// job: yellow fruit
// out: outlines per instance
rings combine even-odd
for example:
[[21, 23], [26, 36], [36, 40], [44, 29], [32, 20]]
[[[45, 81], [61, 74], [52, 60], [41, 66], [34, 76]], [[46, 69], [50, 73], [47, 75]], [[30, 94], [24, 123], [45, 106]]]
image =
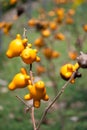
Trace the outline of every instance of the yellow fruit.
[[30, 93], [24, 96], [25, 101], [26, 100], [30, 100], [33, 99], [33, 106], [37, 108], [41, 107], [40, 106], [41, 99], [42, 100], [43, 100], [47, 101], [49, 98], [47, 94], [46, 95], [46, 90], [45, 85], [43, 81], [39, 81], [37, 82], [33, 85], [28, 85], [28, 88]]
[[60, 53], [56, 52], [58, 51], [53, 51], [52, 56], [52, 58], [56, 58], [60, 56]]
[[56, 14], [60, 17], [64, 18], [64, 10], [65, 12], [64, 8], [57, 8], [56, 10]]
[[69, 16], [69, 17], [66, 18], [66, 23], [69, 24], [73, 24], [74, 22], [73, 18]]
[[[60, 74], [63, 79], [65, 80], [69, 80], [73, 73], [74, 72], [77, 70], [78, 70], [79, 66], [80, 67], [78, 63], [77, 63], [74, 65], [68, 63], [68, 64], [63, 65], [60, 70]], [[75, 78], [74, 78], [69, 82], [74, 83], [75, 82]]]
[[44, 46], [44, 39], [41, 37], [37, 38], [34, 42], [35, 46], [39, 47], [39, 48]]
[[55, 35], [55, 39], [61, 40], [65, 40], [65, 37], [62, 33], [58, 33]]
[[21, 56], [22, 60], [27, 64], [31, 64], [36, 61], [39, 62], [40, 60], [40, 59], [37, 55], [37, 50], [35, 49], [33, 49], [28, 46], [22, 51], [22, 52], [20, 56]]
[[75, 10], [73, 9], [69, 9], [68, 14], [68, 15], [73, 16], [75, 14]]
[[42, 36], [47, 37], [49, 37], [51, 33], [49, 29], [46, 29], [41, 31]]
[[55, 22], [50, 22], [50, 24], [49, 25], [51, 30], [56, 30], [57, 28], [57, 23]]
[[0, 23], [0, 29], [4, 27], [6, 24], [6, 23], [7, 22], [3, 21], [1, 22]]
[[39, 75], [45, 72], [46, 71], [45, 67], [41, 66], [37, 66], [37, 74]]
[[12, 40], [11, 43], [10, 43], [7, 51], [6, 54], [8, 58], [12, 58], [18, 56], [20, 56], [20, 54], [24, 49], [27, 44], [27, 40], [28, 41], [26, 38], [22, 40], [21, 36], [19, 35], [21, 34], [17, 34], [16, 39]]
[[43, 51], [43, 53], [47, 59], [50, 59], [59, 57], [60, 55], [57, 51], [51, 50], [53, 49], [46, 47], [48, 48], [44, 48]]
[[28, 25], [31, 27], [34, 27], [36, 24], [36, 20], [35, 19], [31, 19], [28, 21]]
[[65, 4], [69, 1], [65, 0], [55, 0], [53, 1], [57, 4]]
[[83, 25], [83, 28], [86, 33], [87, 31], [87, 24]]
[[76, 59], [78, 55], [77, 52], [69, 52], [68, 54], [71, 59], [74, 60]]
[[54, 11], [50, 11], [49, 10], [48, 15], [51, 17], [55, 16], [55, 12]]
[[52, 49], [51, 49], [47, 47], [48, 48], [44, 48], [43, 50], [43, 54], [47, 57], [45, 58], [50, 59], [52, 58], [52, 51], [53, 53]]
[[28, 85], [28, 81], [30, 78], [30, 76], [29, 76], [24, 68], [21, 68], [21, 72], [15, 75], [13, 79], [9, 85], [8, 84], [8, 88], [11, 90], [14, 90], [18, 88], [23, 88], [27, 86]]
[[10, 0], [10, 4], [12, 5], [18, 2], [16, 1], [18, 0]]

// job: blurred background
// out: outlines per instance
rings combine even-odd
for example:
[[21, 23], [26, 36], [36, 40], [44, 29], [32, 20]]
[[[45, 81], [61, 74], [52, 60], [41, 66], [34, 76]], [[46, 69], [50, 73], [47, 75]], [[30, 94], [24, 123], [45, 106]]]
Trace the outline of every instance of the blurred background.
[[[33, 64], [33, 72], [36, 82], [38, 79], [42, 79], [45, 82], [48, 96], [49, 94], [50, 100], [47, 102], [43, 102], [42, 100], [41, 107], [38, 109], [35, 108], [35, 115], [36, 123], [38, 123], [46, 106], [50, 103], [57, 93], [66, 82], [66, 81], [61, 78], [60, 73], [60, 68], [63, 64], [68, 63], [76, 64], [76, 58], [79, 54], [80, 50], [87, 54], [87, 0], [0, 0], [0, 130], [17, 130], [21, 129], [22, 130], [33, 130], [31, 118], [29, 113], [25, 113], [25, 108], [24, 104], [19, 101], [16, 97], [17, 95], [23, 98], [28, 92], [27, 88], [19, 90], [11, 91], [8, 89], [8, 85], [11, 81], [16, 73], [20, 72], [20, 67], [25, 67], [29, 72], [29, 66], [24, 63], [20, 58], [20, 57], [9, 59], [6, 57], [6, 53], [9, 44], [12, 40], [16, 38], [16, 34], [20, 34], [23, 38], [24, 31], [24, 27], [27, 31], [26, 30], [26, 34], [29, 43], [32, 43], [33, 48], [38, 48], [38, 54], [41, 58], [41, 63], [38, 64], [36, 63]], [[64, 93], [56, 103], [52, 107], [49, 111], [41, 126], [40, 130], [54, 130], [52, 129], [59, 130], [87, 130], [87, 73], [87, 69], [80, 69], [80, 73], [82, 74], [82, 77], [75, 80], [75, 83], [68, 86]], [[29, 103], [31, 102], [26, 102]]]

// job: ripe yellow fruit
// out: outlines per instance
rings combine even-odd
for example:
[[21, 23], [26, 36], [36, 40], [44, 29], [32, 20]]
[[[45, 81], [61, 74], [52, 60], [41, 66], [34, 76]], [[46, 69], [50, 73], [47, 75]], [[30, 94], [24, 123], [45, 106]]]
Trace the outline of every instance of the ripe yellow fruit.
[[22, 40], [21, 36], [19, 35], [21, 34], [17, 34], [16, 39], [12, 40], [11, 43], [10, 43], [7, 51], [6, 54], [8, 58], [12, 58], [18, 56], [20, 56], [21, 53], [24, 49], [27, 44], [27, 40], [28, 41], [26, 38]]
[[87, 24], [83, 25], [83, 28], [86, 33], [87, 31]]
[[49, 29], [46, 29], [41, 31], [42, 36], [47, 37], [49, 37], [51, 33]]
[[56, 52], [58, 51], [53, 51], [52, 56], [52, 58], [56, 58], [60, 56], [60, 53]]
[[36, 61], [37, 62], [41, 61], [40, 60], [40, 59], [37, 55], [37, 50], [35, 49], [33, 49], [29, 47], [31, 45], [29, 44], [22, 52], [20, 56], [21, 56], [21, 57], [24, 62], [24, 63], [29, 64], [31, 64]]
[[55, 16], [55, 11], [52, 10], [48, 12], [48, 16], [52, 17]]
[[71, 16], [73, 16], [75, 14], [75, 10], [73, 9], [69, 9], [68, 11], [68, 15]]
[[[73, 73], [74, 72], [77, 70], [78, 70], [79, 66], [80, 67], [78, 63], [77, 63], [74, 65], [68, 63], [68, 64], [63, 65], [60, 70], [60, 74], [63, 79], [65, 80], [69, 80]], [[75, 78], [74, 78], [69, 82], [74, 83], [75, 82]]]
[[13, 5], [18, 2], [16, 1], [18, 0], [10, 0], [10, 4]]
[[42, 100], [43, 100], [47, 101], [49, 98], [47, 94], [46, 95], [46, 90], [45, 85], [43, 81], [39, 81], [37, 82], [33, 85], [28, 85], [28, 88], [30, 93], [24, 96], [25, 101], [26, 100], [30, 100], [33, 99], [33, 106], [37, 108], [41, 107], [40, 106], [41, 99]]
[[37, 66], [37, 74], [39, 75], [45, 72], [46, 72], [46, 68], [43, 66], [39, 66], [41, 65]]
[[66, 18], [66, 23], [69, 24], [73, 24], [74, 22], [73, 18], [69, 16]]
[[69, 51], [68, 54], [69, 56], [72, 60], [76, 60], [77, 56], [78, 56], [77, 52], [75, 52]]
[[8, 86], [8, 87], [10, 90], [14, 90], [18, 88], [23, 88], [27, 86], [29, 82], [28, 81], [30, 78], [30, 76], [29, 76], [24, 68], [21, 68], [21, 72], [16, 74], [11, 82]]
[[59, 57], [60, 55], [57, 51], [51, 50], [53, 49], [46, 47], [48, 48], [44, 48], [43, 51], [43, 53], [47, 59], [50, 59]]
[[64, 17], [64, 12], [65, 12], [64, 8], [57, 8], [56, 10], [56, 14], [60, 17]]
[[4, 27], [6, 24], [6, 23], [7, 22], [3, 21], [1, 22], [0, 23], [0, 29]]
[[44, 46], [44, 41], [43, 37], [41, 37], [37, 38], [34, 42], [35, 46], [39, 47], [40, 48]]
[[52, 51], [53, 53], [52, 49], [47, 47], [48, 48], [44, 48], [43, 51], [43, 53], [47, 59], [51, 59], [52, 57]]
[[31, 19], [28, 21], [28, 25], [31, 27], [34, 27], [36, 24], [36, 20], [35, 19]]
[[62, 33], [58, 33], [55, 35], [55, 39], [61, 40], [65, 40], [65, 37]]
[[55, 22], [50, 22], [50, 24], [49, 25], [51, 30], [56, 30], [57, 28], [57, 23]]
[[5, 34], [9, 34], [9, 32], [13, 24], [12, 22], [7, 22], [4, 21], [0, 22], [0, 29], [2, 29]]

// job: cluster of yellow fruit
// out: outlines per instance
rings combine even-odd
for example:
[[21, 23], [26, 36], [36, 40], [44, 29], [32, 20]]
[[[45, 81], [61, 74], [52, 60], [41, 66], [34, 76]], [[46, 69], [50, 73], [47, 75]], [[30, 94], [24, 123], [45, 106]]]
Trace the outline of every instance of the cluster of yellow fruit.
[[[63, 33], [59, 32], [60, 24], [61, 26], [64, 21], [66, 24], [73, 24], [74, 20], [73, 21], [73, 16], [75, 13], [76, 12], [72, 9], [68, 10], [68, 11], [66, 14], [64, 8], [55, 8], [55, 9], [48, 12], [47, 13], [43, 10], [41, 10], [39, 14], [39, 18], [38, 19], [32, 18], [28, 21], [28, 25], [31, 27], [35, 27], [40, 33], [42, 37], [47, 38], [51, 36], [52, 35], [54, 35], [54, 39], [63, 40], [65, 40], [65, 37]], [[58, 29], [58, 33], [57, 31]], [[53, 33], [54, 32], [56, 33]]]
[[17, 34], [16, 39], [12, 40], [11, 43], [10, 43], [7, 51], [6, 54], [8, 58], [11, 58], [15, 57], [20, 56], [24, 62], [24, 63], [29, 64], [31, 64], [35, 61], [39, 62], [40, 60], [40, 59], [37, 55], [37, 50], [35, 49], [30, 48], [33, 46], [31, 44], [27, 44], [28, 40], [27, 38], [22, 39], [20, 35], [21, 34]]
[[48, 47], [43, 49], [43, 53], [46, 58], [50, 60], [50, 59], [59, 57], [60, 55], [60, 53], [56, 51], [55, 51], [52, 49]]
[[86, 54], [82, 52], [79, 53], [81, 54], [77, 57], [77, 61], [75, 65], [69, 63], [62, 66], [60, 70], [60, 74], [63, 79], [65, 80], [69, 80], [73, 73], [73, 72], [77, 72], [76, 73], [74, 77], [70, 82], [73, 83], [75, 82], [75, 78], [80, 77], [81, 77], [81, 75], [78, 71], [80, 68], [85, 69], [87, 69], [87, 54]]
[[[37, 82], [33, 84], [31, 80], [31, 76], [29, 75], [28, 74], [25, 68], [21, 68], [21, 72], [16, 74], [11, 82], [8, 86], [8, 87], [10, 90], [14, 90], [18, 88], [24, 88], [28, 86], [29, 91], [30, 93], [24, 96], [24, 99], [27, 100], [33, 99], [33, 106], [37, 108], [40, 107], [40, 101], [41, 99], [47, 101], [49, 98], [47, 94], [46, 93], [46, 89], [45, 85], [43, 81], [37, 81]], [[9, 45], [8, 49], [6, 53], [7, 57], [10, 58], [16, 57], [20, 56], [22, 58], [23, 62], [27, 64], [31, 64], [36, 61], [37, 62], [41, 61], [40, 60], [40, 59], [37, 55], [37, 50], [35, 49], [30, 48], [32, 47], [32, 45], [27, 43], [28, 41], [28, 39], [26, 38], [22, 39], [20, 35], [21, 34], [17, 34], [16, 39], [12, 40], [10, 44]]]
[[[66, 9], [60, 7], [56, 8], [58, 7], [54, 8], [54, 9], [47, 12], [44, 11], [46, 10], [41, 9], [39, 13], [39, 17], [37, 19], [35, 18], [31, 18], [28, 22], [29, 27], [34, 27], [38, 32], [39, 30], [40, 36], [34, 41], [34, 45], [38, 48], [41, 49], [42, 52], [46, 59], [49, 60], [56, 58], [58, 58], [60, 55], [60, 53], [56, 51], [55, 52], [51, 46], [47, 44], [47, 42], [53, 44], [58, 42], [56, 42], [57, 40], [62, 41], [66, 40], [67, 42], [67, 37], [61, 32], [61, 30], [62, 32], [61, 27], [66, 25], [69, 26], [67, 25], [72, 25], [74, 22], [73, 16], [75, 15], [75, 10], [72, 8], [68, 10], [64, 10]], [[72, 48], [70, 51], [68, 48], [68, 55], [70, 59], [75, 60], [78, 55], [77, 51], [73, 51]]]
[[0, 28], [5, 34], [9, 34], [10, 29], [11, 30], [13, 23], [11, 22], [7, 22], [4, 21], [0, 22]]
[[[64, 65], [63, 65], [60, 70], [60, 74], [63, 79], [65, 80], [69, 80], [73, 73], [74, 72], [80, 68], [78, 67], [80, 67], [78, 63], [77, 63], [74, 65], [69, 63]], [[70, 82], [73, 83], [75, 82], [75, 78], [81, 76], [77, 74]]]

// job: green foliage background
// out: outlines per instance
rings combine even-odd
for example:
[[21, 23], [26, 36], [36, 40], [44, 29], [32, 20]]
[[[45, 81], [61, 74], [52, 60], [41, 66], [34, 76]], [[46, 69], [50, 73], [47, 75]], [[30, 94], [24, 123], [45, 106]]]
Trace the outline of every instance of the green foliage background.
[[[2, 90], [3, 88], [7, 88], [7, 84], [11, 81], [13, 76], [18, 72], [22, 66], [25, 66], [21, 60], [20, 58], [15, 58], [11, 59], [11, 60], [6, 57], [5, 53], [7, 49], [9, 43], [13, 38], [14, 37], [15, 39], [16, 33], [20, 33], [22, 36], [23, 28], [26, 24], [27, 30], [27, 34], [28, 38], [31, 43], [39, 36], [39, 33], [32, 31], [27, 25], [27, 19], [28, 19], [24, 13], [14, 24], [12, 28], [10, 33], [11, 33], [13, 37], [4, 35], [4, 33], [2, 37], [3, 40], [2, 45], [2, 53], [0, 53], [0, 79], [2, 79], [7, 82], [6, 85], [0, 85], [0, 130], [20, 130], [18, 129], [25, 130], [33, 130], [30, 115], [29, 113], [25, 114], [24, 110], [25, 106], [14, 96], [19, 95], [22, 97], [27, 93], [27, 90], [23, 89], [21, 90], [17, 90], [13, 92], [7, 91], [8, 92], [3, 92]], [[68, 129], [75, 130], [87, 130], [87, 79], [87, 70], [82, 70], [81, 68], [82, 78], [80, 79], [76, 79], [76, 83], [73, 85], [69, 85], [65, 92], [62, 96], [58, 101], [58, 105], [56, 108], [56, 104], [54, 105], [47, 115], [47, 119], [48, 123], [43, 123], [41, 127], [41, 130], [54, 130], [52, 129], [59, 130], [70, 130]], [[77, 38], [77, 33], [75, 29], [79, 30], [80, 34], [82, 35], [85, 33], [82, 29], [82, 24], [87, 23], [87, 16], [86, 18], [87, 10], [87, 3], [80, 5], [76, 10], [77, 12], [75, 16], [75, 21], [76, 21], [73, 27], [69, 27], [66, 29], [70, 31], [71, 39], [71, 41], [74, 47], [74, 43], [76, 36]], [[58, 42], [55, 47], [59, 49], [57, 50], [63, 53], [56, 63], [56, 67], [58, 70], [58, 86], [59, 90], [64, 85], [65, 81], [62, 80], [59, 74], [59, 69], [64, 61], [64, 60], [68, 62], [72, 62], [68, 57], [67, 55], [66, 44], [65, 42]], [[45, 107], [47, 106], [48, 102], [44, 103], [43, 103], [39, 109], [35, 109], [35, 115], [37, 122], [39, 121], [43, 112]], [[52, 100], [54, 96], [54, 95], [52, 87], [47, 87], [47, 92], [49, 95]], [[87, 39], [84, 44], [83, 51], [83, 52], [87, 52], [87, 43], [86, 45]], [[32, 16], [37, 17], [37, 13], [35, 9], [34, 11], [33, 9]], [[71, 7], [71, 5], [67, 5], [63, 7], [67, 9]], [[48, 83], [48, 79], [46, 76], [43, 80]], [[34, 66], [35, 68], [35, 64], [34, 62]], [[54, 7], [49, 7], [52, 8]]]

